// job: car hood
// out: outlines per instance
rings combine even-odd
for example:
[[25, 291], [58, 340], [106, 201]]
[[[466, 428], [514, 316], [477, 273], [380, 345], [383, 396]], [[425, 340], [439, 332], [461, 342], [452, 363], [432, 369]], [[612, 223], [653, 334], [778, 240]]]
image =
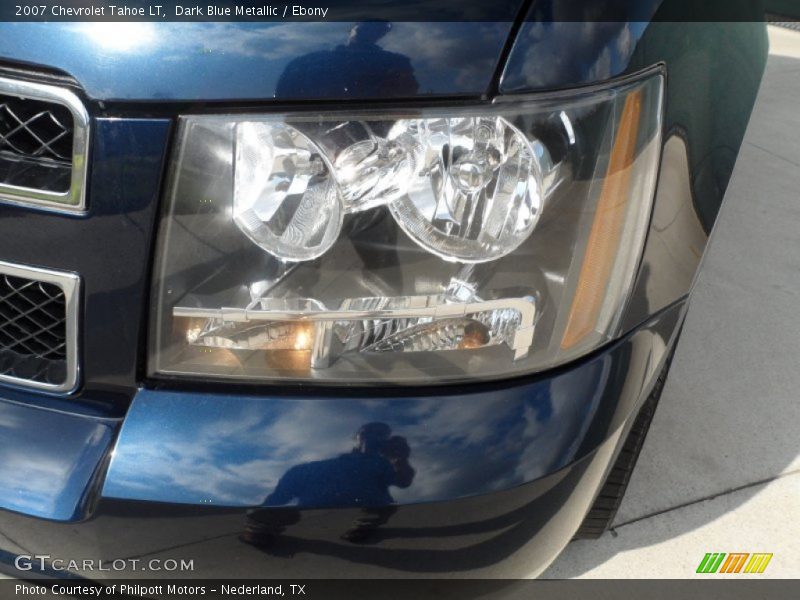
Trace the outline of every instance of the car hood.
[[389, 24], [334, 22], [219, 22], [44, 23], [0, 23], [0, 56], [6, 63], [34, 65], [65, 72], [75, 79], [94, 100], [150, 101], [163, 100], [200, 101], [315, 100], [321, 99], [402, 98], [425, 96], [481, 96], [489, 88], [513, 23], [509, 22], [406, 22]]

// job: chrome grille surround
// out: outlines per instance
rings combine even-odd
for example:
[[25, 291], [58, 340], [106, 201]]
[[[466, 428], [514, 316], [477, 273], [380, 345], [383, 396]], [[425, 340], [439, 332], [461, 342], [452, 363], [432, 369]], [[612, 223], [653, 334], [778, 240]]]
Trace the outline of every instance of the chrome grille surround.
[[[0, 171], [0, 201], [69, 213], [84, 212], [86, 208], [86, 176], [88, 159], [90, 118], [80, 99], [71, 91], [61, 87], [0, 77], [0, 121], [4, 126], [0, 130], [0, 152], [3, 156], [3, 167]], [[31, 163], [40, 169], [37, 179], [45, 179], [41, 185], [29, 184]], [[63, 181], [68, 174], [69, 181]]]
[[57, 394], [68, 394], [76, 389], [79, 377], [77, 325], [80, 281], [77, 274], [12, 264], [0, 261], [0, 382]]

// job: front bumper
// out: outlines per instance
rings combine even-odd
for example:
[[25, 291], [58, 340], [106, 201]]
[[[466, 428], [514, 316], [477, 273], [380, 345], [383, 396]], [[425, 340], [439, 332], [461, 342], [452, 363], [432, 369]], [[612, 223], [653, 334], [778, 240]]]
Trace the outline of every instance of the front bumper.
[[[71, 461], [60, 449], [65, 439], [89, 428], [62, 429], [62, 439], [32, 435], [3, 451], [17, 463], [16, 487], [0, 486], [0, 516], [0, 556], [10, 574], [28, 578], [46, 573], [13, 569], [18, 555], [48, 555], [54, 559], [89, 559], [109, 565], [122, 558], [192, 560], [193, 571], [141, 571], [127, 565], [122, 569], [76, 571], [82, 577], [376, 577], [396, 575], [433, 576], [449, 573], [473, 576], [522, 576], [543, 570], [569, 541], [590, 506], [637, 411], [658, 376], [683, 317], [684, 303], [679, 301], [612, 346], [576, 364], [522, 381], [488, 384], [417, 397], [358, 397], [343, 389], [338, 397], [226, 395], [145, 389], [138, 391], [123, 422], [82, 414], [81, 422], [99, 424], [116, 431], [116, 442], [103, 452], [76, 453]], [[302, 498], [291, 507], [256, 509], [290, 467], [341, 455], [352, 447], [352, 436], [365, 422], [385, 422], [408, 442], [416, 475], [408, 488], [389, 487], [394, 502], [377, 508], [303, 505]], [[76, 419], [75, 415], [12, 402], [32, 432], [39, 419]], [[244, 542], [255, 521], [264, 536], [256, 546]], [[26, 487], [39, 493], [37, 506], [19, 501]]]

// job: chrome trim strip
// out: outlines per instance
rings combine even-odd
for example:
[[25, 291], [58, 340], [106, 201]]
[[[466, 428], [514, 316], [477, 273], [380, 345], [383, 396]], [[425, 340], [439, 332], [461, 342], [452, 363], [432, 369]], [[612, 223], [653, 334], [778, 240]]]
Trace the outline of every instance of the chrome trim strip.
[[80, 99], [73, 92], [60, 87], [0, 77], [0, 94], [4, 95], [55, 103], [65, 106], [73, 116], [73, 142], [71, 184], [69, 191], [61, 193], [9, 185], [0, 183], [0, 202], [36, 207], [59, 212], [81, 213], [86, 211], [86, 182], [89, 151], [90, 123], [89, 115]]
[[80, 370], [78, 358], [78, 318], [80, 291], [80, 277], [77, 273], [24, 266], [0, 261], [0, 273], [12, 276], [40, 281], [56, 285], [61, 288], [65, 296], [66, 330], [66, 353], [67, 373], [66, 380], [61, 384], [51, 384], [0, 374], [0, 383], [7, 383], [22, 387], [34, 389], [55, 394], [68, 394], [74, 391], [78, 387]]

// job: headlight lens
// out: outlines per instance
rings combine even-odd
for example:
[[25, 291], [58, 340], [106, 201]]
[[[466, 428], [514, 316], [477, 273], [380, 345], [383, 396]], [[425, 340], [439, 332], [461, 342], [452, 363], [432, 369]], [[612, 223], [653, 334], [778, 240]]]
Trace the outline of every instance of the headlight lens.
[[540, 214], [543, 195], [540, 166], [532, 146], [538, 141], [530, 141], [503, 116], [404, 120], [398, 121], [390, 133], [413, 140], [419, 148], [419, 165], [412, 177], [405, 194], [399, 195], [388, 206], [397, 223], [412, 239], [424, 248], [446, 260], [466, 262], [486, 262], [495, 260], [512, 252], [532, 233]]
[[618, 320], [630, 293], [649, 218], [660, 147], [662, 75], [652, 73], [631, 82], [566, 98], [507, 100], [484, 106], [399, 112], [368, 111], [360, 114], [197, 116], [183, 118], [159, 231], [150, 373], [263, 380], [288, 379], [346, 383], [369, 382], [418, 384], [503, 377], [536, 371], [585, 353], [617, 335]]
[[283, 260], [304, 261], [319, 257], [332, 246], [340, 231], [343, 218], [342, 205], [330, 164], [321, 150], [307, 137], [295, 128], [279, 122], [243, 122], [236, 125], [234, 176], [233, 217], [240, 230], [264, 250]]

